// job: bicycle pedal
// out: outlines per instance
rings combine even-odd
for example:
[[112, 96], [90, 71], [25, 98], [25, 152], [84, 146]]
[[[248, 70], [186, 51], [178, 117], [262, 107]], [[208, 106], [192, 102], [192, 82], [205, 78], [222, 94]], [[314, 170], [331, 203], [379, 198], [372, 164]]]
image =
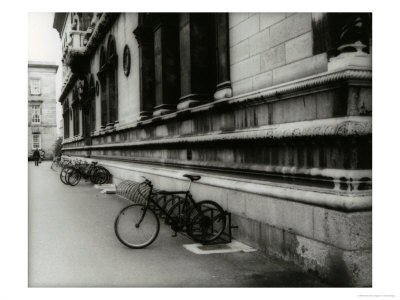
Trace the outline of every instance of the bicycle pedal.
[[172, 237], [177, 237], [177, 232], [176, 232], [172, 235], [170, 236]]

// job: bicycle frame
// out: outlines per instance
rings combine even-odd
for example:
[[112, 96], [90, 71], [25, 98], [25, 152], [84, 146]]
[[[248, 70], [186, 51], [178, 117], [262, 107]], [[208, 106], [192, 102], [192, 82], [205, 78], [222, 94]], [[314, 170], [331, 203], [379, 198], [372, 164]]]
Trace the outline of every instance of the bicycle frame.
[[[139, 221], [135, 226], [138, 228], [144, 217], [148, 208], [149, 208], [151, 204], [153, 205], [162, 212], [166, 217], [166, 223], [170, 222], [172, 222], [168, 224], [173, 228], [177, 228], [178, 225], [176, 220], [169, 215], [167, 211], [154, 200], [152, 196], [157, 195], [155, 194], [162, 195], [177, 195], [181, 194], [185, 195], [183, 203], [186, 204], [191, 205], [195, 207], [195, 202], [189, 190], [191, 183], [190, 181], [190, 183], [187, 191], [159, 191], [156, 193], [152, 192], [153, 188], [152, 184], [146, 181], [145, 184], [146, 184], [150, 187], [150, 191], [146, 201], [145, 208], [141, 217]], [[186, 222], [189, 220], [187, 220], [189, 216], [187, 214], [184, 221]], [[176, 230], [175, 233], [177, 232]]]

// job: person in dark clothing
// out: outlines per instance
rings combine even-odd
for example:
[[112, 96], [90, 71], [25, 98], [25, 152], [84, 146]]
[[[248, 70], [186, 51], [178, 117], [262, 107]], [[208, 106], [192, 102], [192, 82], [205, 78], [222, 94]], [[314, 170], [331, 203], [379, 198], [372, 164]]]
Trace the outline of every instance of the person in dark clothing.
[[33, 153], [33, 157], [35, 161], [35, 166], [38, 166], [39, 165], [40, 153], [38, 149], [36, 148]]

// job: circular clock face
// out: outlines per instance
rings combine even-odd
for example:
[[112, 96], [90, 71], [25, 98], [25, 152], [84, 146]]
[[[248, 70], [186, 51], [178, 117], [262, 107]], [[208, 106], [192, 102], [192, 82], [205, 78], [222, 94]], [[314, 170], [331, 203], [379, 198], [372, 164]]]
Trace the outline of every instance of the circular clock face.
[[124, 49], [123, 58], [123, 67], [124, 73], [127, 77], [129, 75], [130, 71], [131, 60], [130, 51], [128, 45], [125, 45]]
[[96, 96], [99, 96], [99, 83], [100, 82], [96, 81], [96, 85], [95, 88], [96, 92]]

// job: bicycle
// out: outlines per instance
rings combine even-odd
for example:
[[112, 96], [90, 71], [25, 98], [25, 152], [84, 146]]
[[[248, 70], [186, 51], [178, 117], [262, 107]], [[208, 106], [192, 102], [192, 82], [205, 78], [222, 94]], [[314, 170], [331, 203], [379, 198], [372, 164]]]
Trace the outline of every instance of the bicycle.
[[68, 161], [63, 167], [60, 173], [60, 179], [64, 184], [74, 186], [78, 184], [83, 177], [86, 180], [90, 180], [94, 184], [103, 184], [110, 181], [111, 175], [107, 169], [102, 166], [97, 165], [97, 162], [88, 163], [84, 161], [78, 160], [73, 161]]
[[[189, 185], [186, 191], [159, 191], [153, 194], [153, 186], [150, 180], [146, 179], [138, 185], [137, 190], [141, 197], [141, 203], [136, 203], [128, 206], [122, 209], [115, 220], [114, 227], [115, 234], [120, 242], [129, 248], [138, 249], [146, 247], [155, 241], [158, 235], [160, 227], [160, 220], [155, 210], [159, 211], [161, 216], [165, 218], [165, 224], [170, 225], [175, 237], [178, 232], [185, 232], [193, 239], [198, 242], [205, 244], [210, 243], [218, 239], [225, 230], [226, 222], [226, 213], [219, 204], [210, 200], [206, 200], [195, 202], [190, 192], [190, 188], [192, 183], [201, 179], [201, 176], [197, 175], [184, 174], [183, 176], [190, 180]], [[174, 197], [178, 195], [184, 196], [175, 203], [169, 205], [167, 201], [162, 207], [155, 199], [160, 196], [170, 195]]]
[[[68, 175], [67, 181], [72, 185], [76, 185], [82, 177], [86, 180], [90, 180], [94, 184], [102, 184], [106, 183], [110, 181], [111, 174], [109, 172], [105, 167], [101, 166], [96, 162], [91, 162], [90, 164], [86, 162], [80, 162], [72, 167], [72, 172]], [[72, 181], [69, 179], [72, 178]]]

